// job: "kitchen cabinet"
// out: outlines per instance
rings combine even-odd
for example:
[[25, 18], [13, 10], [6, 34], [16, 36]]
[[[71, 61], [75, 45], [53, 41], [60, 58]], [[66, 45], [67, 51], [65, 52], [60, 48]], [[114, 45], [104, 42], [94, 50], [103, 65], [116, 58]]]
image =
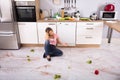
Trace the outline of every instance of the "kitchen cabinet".
[[57, 22], [57, 34], [58, 34], [61, 41], [62, 42], [66, 43], [70, 46], [75, 46], [76, 42], [75, 44], [76, 40], [75, 42], [76, 33], [75, 35], [76, 31], [76, 22]]
[[38, 29], [38, 34], [39, 40], [39, 44], [44, 44], [45, 40], [45, 30], [47, 27], [51, 27], [53, 30], [55, 34], [56, 32], [56, 22], [39, 22], [37, 23]]
[[77, 36], [76, 40], [76, 44], [101, 44], [102, 38], [103, 24], [103, 22], [77, 22], [77, 32], [76, 36]]
[[36, 22], [18, 22], [19, 31], [21, 43], [24, 44], [38, 44], [38, 40], [37, 29]]

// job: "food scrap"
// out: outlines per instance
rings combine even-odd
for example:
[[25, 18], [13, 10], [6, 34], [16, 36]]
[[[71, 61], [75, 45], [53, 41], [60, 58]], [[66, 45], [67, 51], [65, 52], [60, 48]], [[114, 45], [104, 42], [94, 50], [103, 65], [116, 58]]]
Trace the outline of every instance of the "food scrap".
[[97, 70], [95, 70], [94, 73], [95, 75], [99, 75], [99, 71]]
[[27, 55], [28, 58], [31, 56]]
[[61, 77], [61, 75], [57, 74], [54, 75], [54, 80], [59, 80]]
[[88, 64], [92, 64], [92, 60], [88, 60], [87, 62]]
[[28, 58], [27, 60], [30, 62], [32, 60]]
[[68, 69], [71, 69], [70, 65], [69, 67], [68, 65]]
[[30, 52], [35, 52], [35, 50], [33, 49], [31, 49]]

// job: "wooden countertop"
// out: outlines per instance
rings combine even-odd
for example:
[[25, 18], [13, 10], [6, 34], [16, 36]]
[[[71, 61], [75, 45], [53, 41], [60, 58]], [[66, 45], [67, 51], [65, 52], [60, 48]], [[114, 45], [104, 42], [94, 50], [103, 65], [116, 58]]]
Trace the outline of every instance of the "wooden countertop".
[[109, 22], [105, 21], [105, 24], [109, 27], [119, 32], [120, 32], [120, 21], [113, 22]]
[[96, 21], [90, 20], [86, 21], [78, 20], [80, 21], [74, 20], [39, 20], [36, 22], [104, 22], [101, 20], [94, 20]]

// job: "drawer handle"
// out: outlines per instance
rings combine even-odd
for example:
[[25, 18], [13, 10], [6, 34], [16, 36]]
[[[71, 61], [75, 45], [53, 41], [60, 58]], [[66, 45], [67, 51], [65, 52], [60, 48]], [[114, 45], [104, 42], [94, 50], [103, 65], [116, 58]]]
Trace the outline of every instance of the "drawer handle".
[[92, 37], [84, 37], [88, 39], [94, 38]]
[[56, 25], [54, 23], [50, 23], [47, 25]]
[[68, 25], [70, 24], [66, 24], [64, 25]]
[[95, 25], [92, 23], [88, 23], [85, 25]]
[[88, 30], [93, 30], [95, 28], [85, 28]]

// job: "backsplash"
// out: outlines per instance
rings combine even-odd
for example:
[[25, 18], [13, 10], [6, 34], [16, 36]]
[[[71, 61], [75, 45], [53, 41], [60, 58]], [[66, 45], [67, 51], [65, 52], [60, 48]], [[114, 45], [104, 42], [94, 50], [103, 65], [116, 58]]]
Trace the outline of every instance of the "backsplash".
[[[93, 13], [100, 13], [98, 12], [104, 8], [104, 5], [108, 4], [106, 3], [111, 3], [115, 4], [116, 10], [117, 11], [119, 12], [117, 13], [120, 14], [120, 9], [119, 10], [120, 4], [120, 0], [95, 0], [97, 1], [93, 0], [94, 1], [90, 0], [76, 0], [77, 2], [76, 7], [77, 5], [77, 10], [79, 10], [81, 15], [81, 17], [88, 17]], [[40, 8], [43, 9], [50, 11], [51, 8], [53, 11], [53, 13], [59, 12], [61, 8], [65, 7], [64, 6], [64, 0], [60, 0], [60, 4], [59, 5], [55, 5], [53, 2], [53, 0], [40, 0]], [[120, 20], [120, 15], [119, 16], [118, 14], [118, 16]]]

